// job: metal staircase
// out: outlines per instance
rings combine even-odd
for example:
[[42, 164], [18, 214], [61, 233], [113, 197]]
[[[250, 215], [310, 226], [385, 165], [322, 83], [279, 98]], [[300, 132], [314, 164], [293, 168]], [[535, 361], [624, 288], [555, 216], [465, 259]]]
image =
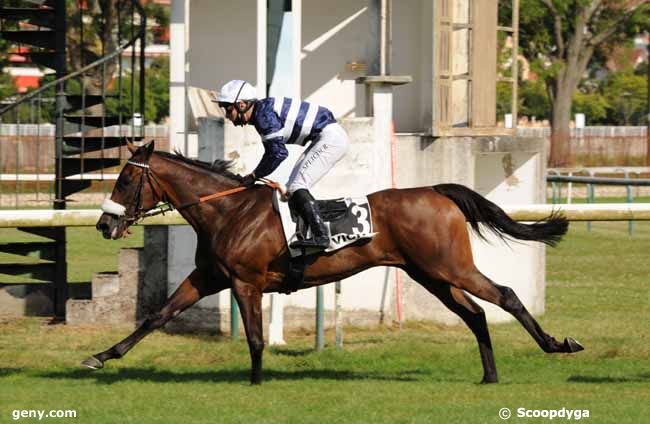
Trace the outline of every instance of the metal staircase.
[[[100, 7], [98, 2], [78, 0], [71, 11], [66, 9], [67, 0], [13, 0], [0, 4], [0, 39], [11, 44], [9, 56], [22, 58], [23, 62], [54, 71], [54, 80], [25, 95], [0, 100], [0, 124], [9, 123], [15, 125], [14, 143], [17, 147], [21, 140], [21, 107], [37, 104], [34, 125], [42, 126], [41, 115], [49, 115], [55, 127], [53, 163], [48, 167], [55, 171], [52, 208], [65, 209], [69, 196], [91, 187], [94, 182], [104, 180], [104, 170], [118, 166], [126, 157], [125, 142], [142, 140], [143, 126], [135, 127], [133, 118], [137, 113], [144, 122], [144, 53], [146, 20], [144, 10], [137, 0], [107, 0], [101, 3], [102, 10], [88, 10], [89, 3]], [[65, 304], [68, 298], [65, 227], [47, 228], [19, 228], [23, 232], [42, 237], [37, 241], [0, 241], [0, 251], [21, 257], [14, 262], [0, 264], [0, 289], [9, 286], [12, 293], [25, 297], [35, 291], [51, 298], [51, 311], [37, 310], [37, 314], [54, 315], [59, 318], [65, 318]], [[29, 279], [28, 283], [2, 284], [2, 274]], [[67, 69], [72, 62], [70, 48], [78, 49], [76, 63], [81, 62], [79, 69]], [[20, 182], [20, 164], [16, 163], [16, 191]], [[6, 138], [0, 135], [0, 155], [3, 144], [9, 144]], [[110, 45], [117, 46], [112, 52], [103, 51]], [[97, 38], [101, 40], [101, 49], [97, 49]], [[95, 22], [94, 28], [87, 28], [89, 22]], [[130, 58], [122, 58], [130, 50]], [[84, 63], [88, 58], [96, 59], [89, 63]], [[125, 104], [130, 96], [130, 104]]]

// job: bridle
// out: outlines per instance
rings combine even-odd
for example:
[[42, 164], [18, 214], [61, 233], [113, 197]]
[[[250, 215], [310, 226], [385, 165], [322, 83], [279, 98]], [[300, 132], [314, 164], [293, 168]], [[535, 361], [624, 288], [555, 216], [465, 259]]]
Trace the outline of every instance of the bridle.
[[[167, 199], [165, 192], [157, 178], [147, 162], [139, 162], [129, 159], [126, 163], [142, 169], [135, 198], [136, 206], [133, 215], [128, 215], [126, 207], [108, 198], [104, 200], [101, 207], [102, 211], [116, 216], [131, 224], [141, 220], [149, 216], [153, 216], [170, 211], [174, 209]], [[145, 184], [149, 184], [156, 199], [165, 203], [155, 207], [156, 211], [145, 210], [143, 206], [144, 202], [143, 192]]]
[[[103, 212], [117, 216], [130, 224], [136, 223], [146, 218], [166, 213], [175, 209], [179, 211], [204, 202], [237, 193], [248, 189], [250, 187], [242, 186], [200, 197], [197, 201], [186, 203], [176, 208], [170, 203], [162, 186], [147, 162], [140, 162], [129, 160], [126, 163], [142, 169], [136, 195], [136, 207], [133, 215], [126, 215], [126, 207], [108, 198], [104, 199], [101, 208]], [[143, 191], [144, 187], [148, 182], [158, 203], [163, 202], [161, 205], [156, 205], [153, 209], [145, 210], [143, 206]], [[273, 189], [281, 190], [281, 184], [265, 178], [260, 178], [259, 180]], [[157, 186], [160, 190], [155, 190]]]

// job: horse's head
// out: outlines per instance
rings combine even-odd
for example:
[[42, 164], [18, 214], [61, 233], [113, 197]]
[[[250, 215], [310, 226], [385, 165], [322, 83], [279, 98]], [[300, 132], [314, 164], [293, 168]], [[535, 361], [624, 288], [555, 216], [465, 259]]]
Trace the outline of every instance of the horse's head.
[[152, 141], [146, 145], [137, 147], [130, 143], [126, 143], [132, 156], [122, 170], [113, 189], [110, 199], [105, 199], [101, 207], [103, 212], [96, 225], [96, 229], [101, 232], [106, 239], [120, 239], [129, 226], [141, 218], [143, 214], [155, 207], [160, 199], [160, 193], [157, 194], [154, 186], [156, 182], [149, 168], [149, 162], [154, 149], [154, 142]]

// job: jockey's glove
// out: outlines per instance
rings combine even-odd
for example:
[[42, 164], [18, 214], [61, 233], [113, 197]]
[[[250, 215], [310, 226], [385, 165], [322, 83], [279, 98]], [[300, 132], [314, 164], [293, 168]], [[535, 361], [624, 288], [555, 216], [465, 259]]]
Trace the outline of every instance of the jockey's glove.
[[249, 188], [255, 185], [255, 183], [256, 179], [257, 179], [253, 173], [241, 177], [241, 185], [246, 187]]

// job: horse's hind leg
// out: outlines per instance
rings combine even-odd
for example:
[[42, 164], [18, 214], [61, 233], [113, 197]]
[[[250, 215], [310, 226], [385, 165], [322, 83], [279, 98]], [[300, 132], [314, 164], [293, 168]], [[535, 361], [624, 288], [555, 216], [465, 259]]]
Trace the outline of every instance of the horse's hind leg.
[[541, 327], [538, 323], [525, 307], [512, 289], [506, 286], [501, 286], [495, 283], [475, 269], [468, 276], [457, 278], [452, 281], [455, 286], [468, 292], [482, 299], [497, 305], [514, 316], [524, 327], [534, 339], [543, 351], [550, 353], [571, 353], [580, 351], [584, 349], [577, 341], [570, 337], [565, 338], [564, 342], [559, 342], [554, 338], [543, 331]]
[[142, 339], [154, 330], [160, 328], [171, 319], [195, 303], [203, 297], [213, 293], [225, 287], [216, 288], [212, 287], [208, 288], [203, 277], [197, 268], [181, 283], [181, 284], [174, 293], [167, 301], [159, 313], [145, 319], [139, 327], [130, 335], [118, 343], [107, 350], [92, 356], [81, 363], [87, 367], [93, 369], [103, 368], [105, 361], [112, 359], [118, 359], [122, 357]]
[[[463, 320], [473, 333], [477, 340], [484, 373], [481, 383], [496, 383], [498, 380], [497, 373], [492, 346], [484, 310], [462, 291], [442, 281], [434, 281], [422, 285], [433, 294], [446, 306]], [[418, 281], [422, 283], [422, 278], [417, 278]]]

